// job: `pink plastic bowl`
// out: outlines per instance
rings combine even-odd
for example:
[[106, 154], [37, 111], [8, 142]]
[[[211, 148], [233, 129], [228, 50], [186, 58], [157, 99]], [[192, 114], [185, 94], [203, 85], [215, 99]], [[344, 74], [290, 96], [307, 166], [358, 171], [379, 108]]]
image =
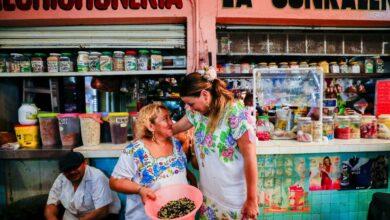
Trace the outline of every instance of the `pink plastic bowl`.
[[158, 211], [160, 210], [162, 206], [173, 200], [177, 200], [181, 198], [186, 197], [191, 200], [195, 203], [195, 210], [180, 218], [175, 218], [175, 220], [191, 220], [195, 219], [196, 211], [201, 207], [203, 200], [203, 195], [199, 189], [190, 185], [184, 184], [177, 184], [175, 185], [170, 185], [159, 189], [155, 192], [156, 196], [156, 200], [147, 200], [145, 203], [145, 212], [151, 219], [156, 220], [160, 220], [157, 216]]

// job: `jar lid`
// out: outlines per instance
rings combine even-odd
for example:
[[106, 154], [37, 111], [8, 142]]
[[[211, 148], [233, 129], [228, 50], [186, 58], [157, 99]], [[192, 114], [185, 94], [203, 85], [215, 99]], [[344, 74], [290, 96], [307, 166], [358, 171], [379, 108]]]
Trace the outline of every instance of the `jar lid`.
[[33, 55], [30, 53], [23, 53], [23, 56], [27, 57], [31, 57]]
[[127, 55], [131, 55], [136, 56], [137, 55], [137, 51], [135, 50], [126, 50], [125, 54]]
[[323, 64], [321, 63], [326, 64], [328, 63], [328, 62], [324, 60], [325, 61], [321, 61], [318, 63]]
[[56, 53], [49, 53], [50, 56], [60, 56], [62, 54]]
[[317, 63], [315, 62], [311, 62], [313, 63], [309, 63], [309, 65], [317, 65]]
[[360, 120], [361, 116], [359, 115], [349, 115], [349, 118], [355, 120]]
[[269, 65], [276, 65], [276, 63], [274, 62], [270, 62]]
[[297, 62], [293, 61], [289, 63], [291, 64], [289, 65], [297, 65]]
[[120, 55], [126, 54], [122, 51], [115, 51], [112, 53], [117, 54], [122, 54]]
[[57, 118], [66, 118], [70, 117], [77, 118], [79, 114], [80, 113], [65, 113], [63, 114], [59, 114], [58, 113]]
[[307, 64], [307, 62], [305, 61], [301, 61], [300, 64]]
[[341, 65], [345, 65], [347, 63], [343, 61], [342, 61], [338, 63]]
[[81, 118], [90, 118], [95, 120], [96, 122], [101, 123], [102, 123], [101, 118], [101, 114], [99, 113], [85, 113], [83, 114], [78, 114], [80, 115], [77, 117]]
[[151, 50], [151, 54], [156, 55], [161, 55], [161, 51], [155, 50]]
[[109, 51], [104, 51], [103, 50], [102, 55], [107, 56], [112, 56], [112, 53]]
[[311, 117], [299, 117], [298, 120], [301, 121], [311, 121]]
[[41, 112], [37, 114], [37, 117], [40, 118], [53, 118], [58, 117], [56, 116], [60, 113], [46, 112]]
[[333, 117], [331, 116], [323, 116], [323, 120], [325, 120], [329, 121], [333, 120]]
[[22, 54], [18, 53], [12, 53], [9, 55], [14, 56], [24, 56]]
[[35, 57], [39, 57], [43, 58], [47, 56], [45, 53], [34, 53], [33, 56]]
[[283, 65], [288, 65], [288, 63], [286, 62], [281, 62], [278, 64]]
[[344, 120], [349, 119], [351, 118], [348, 116], [342, 115], [338, 115], [337, 118], [340, 119], [346, 119]]
[[90, 54], [86, 51], [78, 51], [78, 54]]
[[99, 56], [102, 54], [100, 52], [94, 51], [92, 52], [90, 52], [90, 56]]
[[109, 117], [124, 117], [129, 116], [129, 113], [127, 112], [110, 112], [109, 115]]
[[337, 62], [336, 61], [332, 61], [332, 62], [329, 63], [331, 64], [337, 64]]
[[359, 62], [353, 61], [349, 63], [353, 65], [354, 65], [358, 63]]
[[66, 52], [60, 54], [62, 55], [60, 56], [65, 57], [71, 57], [72, 55], [72, 53]]
[[267, 65], [267, 63], [265, 62], [261, 62], [258, 64], [263, 65]]
[[377, 117], [380, 119], [390, 119], [390, 114], [382, 114]]
[[149, 54], [149, 51], [147, 50], [139, 50], [139, 54], [141, 54], [145, 55]]
[[17, 124], [13, 127], [17, 128], [15, 127], [25, 127], [28, 128], [26, 127], [38, 128], [38, 125], [27, 125]]

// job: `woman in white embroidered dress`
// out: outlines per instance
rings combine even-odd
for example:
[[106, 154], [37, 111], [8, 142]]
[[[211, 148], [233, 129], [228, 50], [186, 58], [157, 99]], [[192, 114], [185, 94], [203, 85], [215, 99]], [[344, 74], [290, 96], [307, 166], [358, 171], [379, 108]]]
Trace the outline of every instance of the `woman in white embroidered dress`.
[[148, 198], [155, 199], [155, 195], [154, 191], [165, 185], [177, 184], [181, 183], [187, 184], [186, 173], [186, 166], [187, 160], [179, 141], [172, 137], [173, 133], [172, 128], [173, 124], [170, 118], [168, 109], [161, 104], [156, 103], [145, 106], [141, 109], [138, 116], [136, 124], [136, 140], [130, 143], [123, 151], [115, 167], [110, 180], [110, 187], [115, 191], [127, 194], [125, 219], [148, 219], [145, 213], [143, 202]]
[[182, 99], [190, 109], [182, 119], [173, 126], [174, 133], [178, 133], [194, 127], [195, 129], [195, 153], [199, 165], [200, 179], [199, 186], [204, 196], [204, 203], [200, 210], [200, 219], [252, 219], [257, 217], [258, 213], [257, 182], [258, 174], [255, 147], [255, 137], [253, 127], [248, 121], [247, 115], [244, 106], [240, 103], [234, 101], [233, 94], [226, 89], [226, 84], [221, 80], [217, 79], [215, 70], [211, 69], [202, 74], [196, 72], [185, 76], [181, 84], [180, 94]]

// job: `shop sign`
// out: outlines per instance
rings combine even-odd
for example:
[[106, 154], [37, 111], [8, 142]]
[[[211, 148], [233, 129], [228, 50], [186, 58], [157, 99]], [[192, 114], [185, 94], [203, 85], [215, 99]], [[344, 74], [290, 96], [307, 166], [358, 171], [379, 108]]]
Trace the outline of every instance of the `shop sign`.
[[88, 10], [106, 10], [110, 8], [116, 11], [120, 6], [124, 9], [130, 9], [134, 10], [151, 8], [152, 9], [171, 9], [173, 5], [178, 9], [182, 9], [183, 5], [183, 0], [0, 0], [0, 11], [12, 11], [19, 10], [24, 11], [35, 10], [39, 10], [43, 9], [47, 11], [50, 10], [62, 10], [66, 11], [75, 10], [82, 10], [84, 7]]

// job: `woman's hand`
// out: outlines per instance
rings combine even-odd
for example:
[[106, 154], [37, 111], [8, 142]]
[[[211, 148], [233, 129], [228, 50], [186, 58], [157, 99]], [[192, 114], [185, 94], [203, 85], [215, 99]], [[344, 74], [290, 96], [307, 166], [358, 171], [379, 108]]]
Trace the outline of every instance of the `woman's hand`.
[[259, 212], [259, 208], [258, 199], [256, 196], [256, 199], [247, 199], [244, 204], [242, 210], [242, 215], [244, 220], [247, 219], [257, 219]]
[[143, 204], [148, 199], [155, 200], [156, 196], [153, 190], [149, 188], [145, 187], [141, 187], [139, 191], [139, 195], [141, 196]]

